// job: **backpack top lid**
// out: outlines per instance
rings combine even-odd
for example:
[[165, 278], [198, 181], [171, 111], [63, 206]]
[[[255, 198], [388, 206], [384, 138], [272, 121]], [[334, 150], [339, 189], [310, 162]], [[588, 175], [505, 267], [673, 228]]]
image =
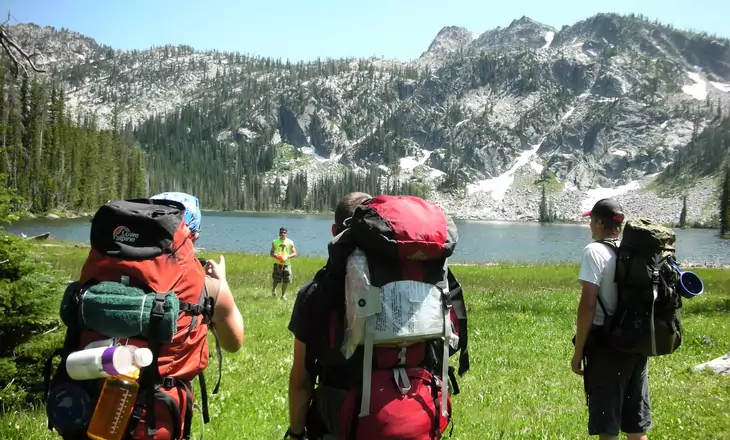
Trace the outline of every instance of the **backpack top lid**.
[[414, 196], [398, 196], [383, 195], [363, 201], [356, 209], [352, 217], [346, 224], [355, 238], [358, 246], [368, 252], [372, 252], [389, 258], [419, 260], [445, 259], [452, 255], [458, 241], [458, 233], [454, 222], [436, 205]]
[[675, 250], [674, 244], [676, 239], [676, 234], [671, 229], [645, 218], [636, 218], [628, 221], [625, 226], [620, 246], [632, 248], [633, 250], [652, 255], [657, 253], [674, 252]]
[[176, 251], [170, 248], [174, 241], [175, 235], [184, 222], [185, 206], [180, 202], [169, 200], [133, 199], [110, 201], [99, 208], [91, 221], [90, 241], [91, 247], [104, 255], [128, 259], [143, 259], [152, 258], [165, 252], [170, 253]]

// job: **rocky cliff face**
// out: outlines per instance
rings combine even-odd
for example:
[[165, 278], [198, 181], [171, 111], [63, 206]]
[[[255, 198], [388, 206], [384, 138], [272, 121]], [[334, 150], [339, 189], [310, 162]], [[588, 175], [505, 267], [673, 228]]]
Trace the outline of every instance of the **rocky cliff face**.
[[[271, 144], [289, 143], [312, 158], [313, 168], [325, 173], [345, 167], [357, 170], [379, 165], [395, 178], [420, 180], [431, 187], [430, 198], [461, 217], [505, 219], [536, 219], [542, 183], [549, 184], [551, 201], [560, 217], [575, 218], [582, 208], [604, 195], [619, 195], [630, 205], [630, 215], [644, 215], [675, 222], [681, 208], [681, 193], [660, 198], [650, 183], [674, 161], [678, 153], [714, 121], [730, 112], [730, 41], [686, 32], [635, 17], [601, 14], [558, 30], [525, 17], [479, 35], [458, 27], [444, 27], [420, 58], [406, 62], [373, 59], [322, 61], [293, 66], [279, 61], [218, 52], [202, 52], [178, 45], [128, 53], [101, 46], [77, 33], [23, 24], [10, 28], [18, 40], [44, 55], [43, 62], [64, 85], [75, 108], [96, 113], [103, 124], [116, 114], [120, 120], [135, 123], [174, 112], [186, 105], [228, 114], [225, 125], [212, 127], [221, 143], [239, 149], [240, 145], [229, 133]], [[689, 219], [707, 221], [715, 212], [711, 174], [693, 190]]]

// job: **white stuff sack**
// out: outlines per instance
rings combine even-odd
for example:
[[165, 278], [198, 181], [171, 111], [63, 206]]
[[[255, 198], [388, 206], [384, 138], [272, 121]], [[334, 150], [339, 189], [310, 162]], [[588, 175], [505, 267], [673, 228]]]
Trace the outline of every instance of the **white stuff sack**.
[[401, 280], [386, 284], [381, 289], [381, 311], [376, 315], [375, 319], [373, 340], [376, 344], [408, 342], [414, 342], [443, 336], [445, 331], [445, 311], [442, 299], [442, 289], [432, 284], [409, 280]]
[[444, 335], [444, 311], [442, 301], [442, 291], [436, 285], [415, 281], [405, 280], [389, 283], [380, 288], [371, 285], [370, 275], [366, 256], [360, 248], [356, 248], [348, 258], [346, 269], [345, 290], [345, 333], [340, 352], [348, 359], [353, 355], [359, 345], [364, 344], [368, 318], [373, 316], [373, 343], [391, 343], [414, 342]]

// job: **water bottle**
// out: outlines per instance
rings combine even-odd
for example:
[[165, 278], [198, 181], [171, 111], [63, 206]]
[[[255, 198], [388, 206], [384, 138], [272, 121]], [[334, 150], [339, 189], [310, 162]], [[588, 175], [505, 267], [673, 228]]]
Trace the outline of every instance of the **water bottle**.
[[122, 346], [105, 346], [85, 349], [71, 353], [66, 359], [66, 369], [70, 378], [76, 380], [87, 380], [129, 374], [151, 364], [153, 359], [152, 352], [147, 348], [140, 348], [129, 345]]
[[140, 373], [136, 368], [124, 375], [110, 376], [106, 378], [87, 431], [87, 436], [94, 440], [119, 440], [125, 435], [127, 425], [134, 407], [139, 387], [137, 380]]

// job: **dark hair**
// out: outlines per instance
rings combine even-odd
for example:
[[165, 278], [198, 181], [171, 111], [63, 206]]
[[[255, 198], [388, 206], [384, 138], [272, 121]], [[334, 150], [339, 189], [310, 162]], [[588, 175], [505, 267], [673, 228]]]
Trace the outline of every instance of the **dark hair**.
[[618, 221], [613, 218], [609, 216], [605, 216], [593, 214], [592, 217], [596, 219], [601, 221], [603, 225], [606, 230], [614, 230], [620, 233], [622, 228], [623, 223], [622, 221]]
[[335, 218], [335, 223], [339, 231], [345, 230], [344, 222], [353, 215], [358, 205], [363, 201], [372, 197], [369, 194], [361, 192], [351, 192], [343, 197], [337, 205], [335, 211], [334, 220]]

